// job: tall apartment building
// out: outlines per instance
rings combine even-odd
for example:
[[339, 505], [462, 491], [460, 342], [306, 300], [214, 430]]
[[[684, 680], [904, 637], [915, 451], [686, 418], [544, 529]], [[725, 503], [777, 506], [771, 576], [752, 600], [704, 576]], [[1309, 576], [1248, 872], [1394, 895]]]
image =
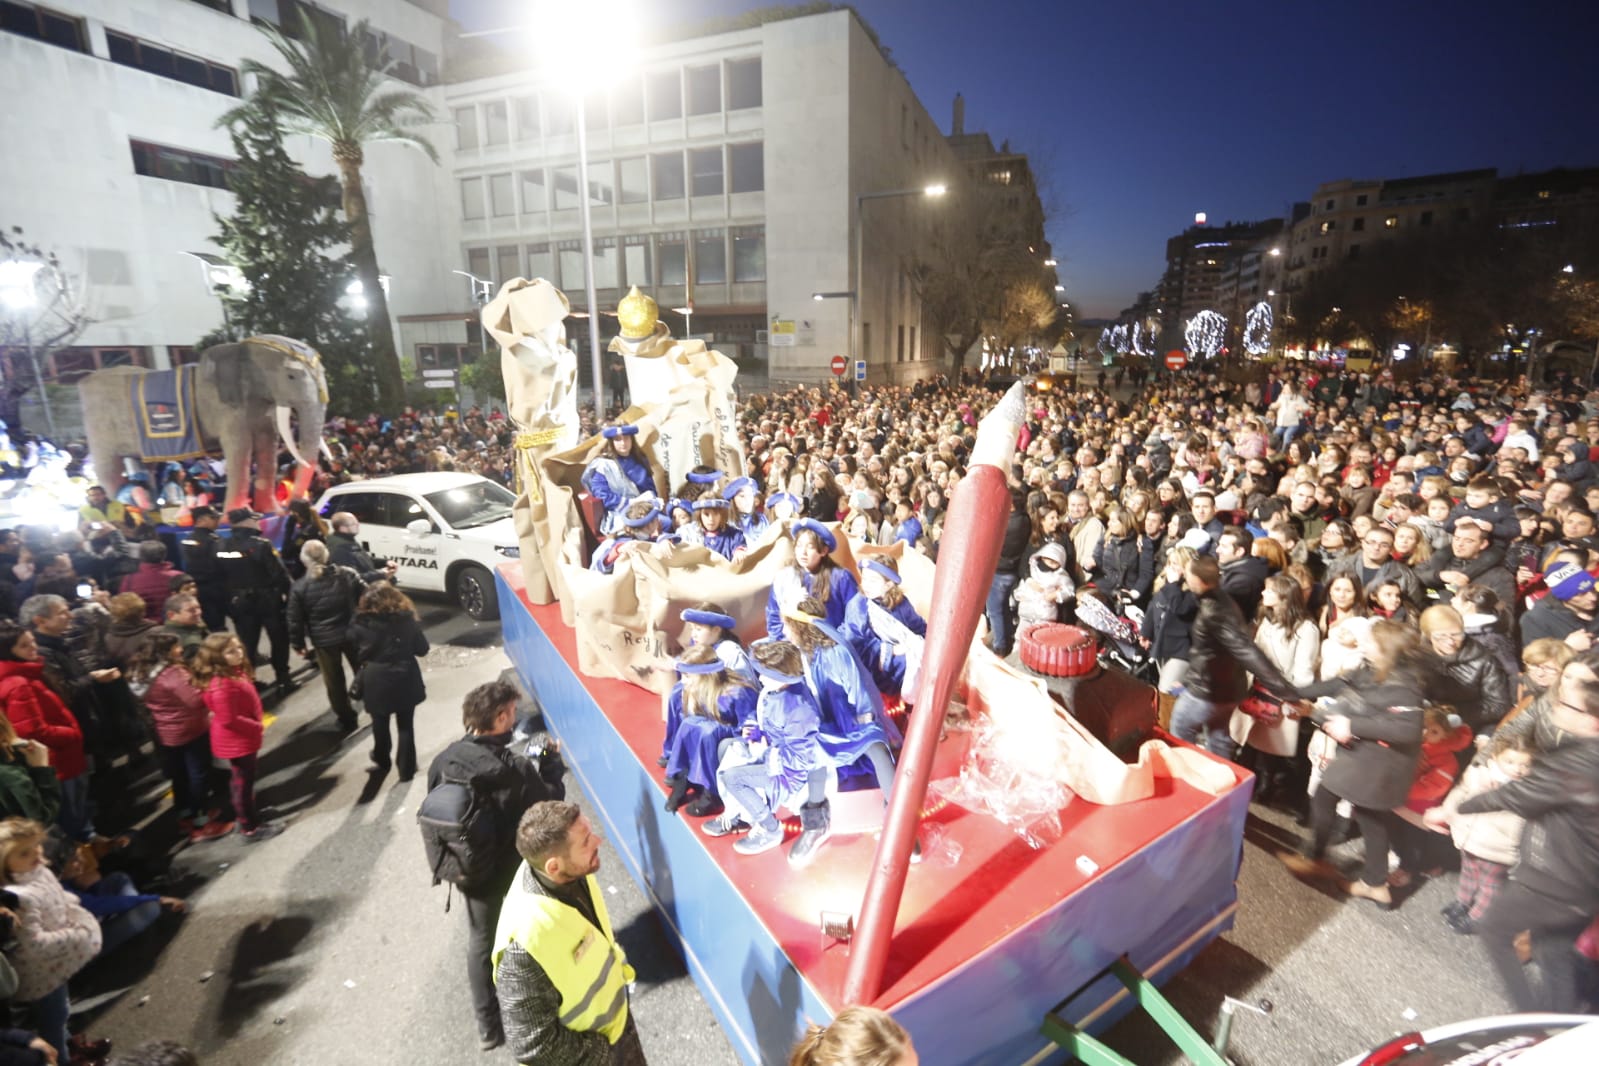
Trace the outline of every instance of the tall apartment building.
[[[585, 105], [590, 183], [578, 190], [574, 103], [561, 87], [526, 69], [451, 71], [446, 55], [455, 34], [443, 0], [57, 0], [48, 6], [5, 0], [0, 3], [0, 89], [7, 101], [8, 151], [0, 156], [0, 221], [61, 254], [86, 282], [93, 325], [45, 371], [60, 381], [111, 364], [165, 366], [194, 359], [194, 341], [221, 324], [221, 309], [194, 254], [214, 254], [215, 216], [232, 213], [230, 142], [216, 120], [250, 91], [239, 72], [244, 59], [278, 62], [253, 21], [293, 28], [298, 10], [341, 32], [365, 17], [399, 63], [395, 74], [423, 91], [444, 121], [426, 132], [442, 157], [439, 165], [402, 146], [373, 145], [364, 171], [375, 238], [403, 360], [426, 367], [459, 365], [477, 350], [476, 304], [461, 269], [498, 284], [516, 275], [549, 277], [585, 311], [578, 195], [588, 195], [594, 221], [594, 265], [604, 337], [617, 328], [606, 314], [634, 283], [655, 297], [674, 332], [705, 336], [740, 360], [752, 381], [821, 381], [833, 356], [850, 352], [849, 300], [813, 301], [813, 293], [860, 291], [860, 352], [872, 380], [908, 380], [937, 373], [943, 352], [925, 328], [909, 274], [944, 206], [931, 197], [868, 201], [864, 214], [862, 278], [854, 278], [854, 209], [857, 195], [964, 180], [964, 166], [909, 85], [857, 17], [844, 9], [651, 46]], [[293, 137], [288, 150], [313, 174], [336, 172], [325, 145]], [[568, 331], [582, 347], [587, 331], [575, 320]], [[692, 302], [692, 325], [673, 313]]]
[[1285, 288], [1297, 291], [1312, 274], [1335, 263], [1361, 257], [1382, 241], [1433, 231], [1484, 217], [1493, 202], [1497, 175], [1491, 168], [1387, 180], [1340, 180], [1319, 185], [1310, 202], [1310, 213], [1293, 224], [1288, 243]]
[[1220, 226], [1196, 224], [1167, 241], [1167, 266], [1158, 288], [1158, 306], [1168, 329], [1181, 330], [1184, 323], [1203, 310], [1218, 311], [1233, 321], [1236, 316], [1229, 313], [1240, 292], [1239, 261], [1253, 254], [1257, 259], [1248, 270], [1248, 292], [1269, 288], [1271, 284], [1262, 282], [1263, 268], [1257, 257], [1266, 254], [1280, 237], [1284, 224], [1280, 218], [1254, 222], [1228, 222]]
[[[689, 328], [737, 358], [766, 361], [775, 380], [822, 380], [833, 357], [850, 351], [847, 299], [813, 301], [813, 293], [854, 289], [851, 222], [856, 195], [957, 181], [960, 167], [933, 120], [854, 15], [837, 11], [653, 47], [586, 107], [597, 299], [603, 313], [634, 285], [654, 296], [676, 333]], [[455, 127], [451, 166], [457, 206], [440, 253], [473, 274], [499, 282], [516, 275], [547, 277], [582, 304], [583, 269], [573, 105], [561, 88], [523, 71], [445, 85], [444, 102]], [[909, 263], [942, 206], [934, 199], [869, 201], [864, 216], [860, 351], [872, 380], [907, 379], [935, 372], [940, 347], [927, 337], [909, 280]], [[400, 320], [405, 336], [429, 343], [455, 341], [441, 316], [461, 302], [443, 299]], [[671, 311], [693, 299], [691, 323]]]

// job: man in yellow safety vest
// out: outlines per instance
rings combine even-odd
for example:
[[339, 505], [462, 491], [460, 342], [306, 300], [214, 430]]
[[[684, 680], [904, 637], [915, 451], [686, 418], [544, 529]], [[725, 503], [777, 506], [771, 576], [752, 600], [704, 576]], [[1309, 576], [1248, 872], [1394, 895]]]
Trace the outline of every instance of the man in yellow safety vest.
[[628, 986], [635, 976], [615, 938], [597, 879], [600, 839], [576, 805], [558, 801], [534, 803], [524, 814], [517, 829], [516, 846], [523, 862], [501, 908], [493, 952], [494, 974], [506, 1042], [519, 1063], [543, 1066], [647, 1066], [629, 1007]]

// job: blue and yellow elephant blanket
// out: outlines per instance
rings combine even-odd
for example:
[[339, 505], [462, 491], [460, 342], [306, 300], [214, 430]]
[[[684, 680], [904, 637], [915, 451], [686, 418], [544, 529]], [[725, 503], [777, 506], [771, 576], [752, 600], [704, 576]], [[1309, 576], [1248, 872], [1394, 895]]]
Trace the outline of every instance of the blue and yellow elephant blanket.
[[130, 380], [131, 401], [140, 438], [141, 457], [146, 461], [179, 460], [205, 455], [194, 403], [197, 366], [186, 365], [173, 370], [148, 372]]

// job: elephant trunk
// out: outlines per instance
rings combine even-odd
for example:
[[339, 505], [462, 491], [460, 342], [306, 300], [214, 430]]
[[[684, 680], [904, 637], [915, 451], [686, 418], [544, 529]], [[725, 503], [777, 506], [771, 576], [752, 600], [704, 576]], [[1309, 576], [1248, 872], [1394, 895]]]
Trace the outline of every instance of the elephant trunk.
[[297, 405], [291, 410], [298, 422], [298, 433], [291, 432], [290, 416], [291, 408], [286, 405], [278, 405], [277, 410], [278, 430], [285, 446], [297, 461], [292, 494], [294, 498], [306, 496], [315, 470], [315, 464], [319, 449], [325, 447], [321, 437], [321, 411], [309, 406]]
[[[276, 406], [276, 425], [283, 444], [301, 466], [308, 466], [310, 461], [307, 456], [291, 426], [291, 408], [283, 403]], [[305, 418], [301, 417], [301, 437], [305, 434]], [[314, 443], [310, 453], [316, 453]], [[303, 415], [303, 412], [296, 411], [292, 413]]]

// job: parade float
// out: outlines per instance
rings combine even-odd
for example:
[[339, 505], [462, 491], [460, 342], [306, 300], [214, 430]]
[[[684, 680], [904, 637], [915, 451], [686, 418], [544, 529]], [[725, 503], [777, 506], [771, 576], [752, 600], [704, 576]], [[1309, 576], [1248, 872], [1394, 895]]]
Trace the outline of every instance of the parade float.
[[[1029, 668], [999, 659], [980, 641], [980, 619], [1010, 507], [1006, 481], [1022, 412], [1020, 384], [982, 420], [970, 468], [950, 502], [938, 567], [916, 552], [899, 553], [904, 592], [930, 624], [919, 678], [896, 719], [905, 735], [888, 812], [875, 788], [833, 797], [833, 834], [812, 864], [794, 870], [779, 850], [747, 857], [699, 831], [699, 819], [663, 810], [661, 695], [674, 683], [674, 659], [687, 644], [680, 611], [707, 599], [725, 607], [746, 641], [764, 635], [763, 610], [775, 575], [793, 562], [792, 542], [779, 522], [731, 563], [698, 546], [628, 554], [607, 574], [588, 568], [598, 519], [582, 488], [582, 472], [605, 444], [599, 435], [579, 439], [575, 359], [565, 345], [566, 299], [547, 282], [514, 279], [483, 309], [484, 326], [500, 345], [518, 457], [516, 483], [521, 558], [498, 569], [506, 649], [627, 870], [650, 898], [736, 1052], [747, 1064], [781, 1062], [807, 1022], [824, 1023], [847, 1004], [869, 1003], [888, 1010], [914, 1034], [922, 1062], [941, 1066], [1055, 1061], [1131, 1007], [1139, 989], [1166, 980], [1233, 923], [1250, 780], [1241, 770], [1172, 739], [1157, 726], [1155, 690], [1096, 660], [1088, 633], [1030, 634]], [[612, 345], [626, 362], [633, 404], [617, 421], [633, 426], [662, 498], [696, 463], [742, 475], [732, 361], [697, 341], [671, 339], [649, 299], [634, 291], [617, 310], [622, 334]], [[836, 529], [835, 564], [854, 570], [861, 552]]]

